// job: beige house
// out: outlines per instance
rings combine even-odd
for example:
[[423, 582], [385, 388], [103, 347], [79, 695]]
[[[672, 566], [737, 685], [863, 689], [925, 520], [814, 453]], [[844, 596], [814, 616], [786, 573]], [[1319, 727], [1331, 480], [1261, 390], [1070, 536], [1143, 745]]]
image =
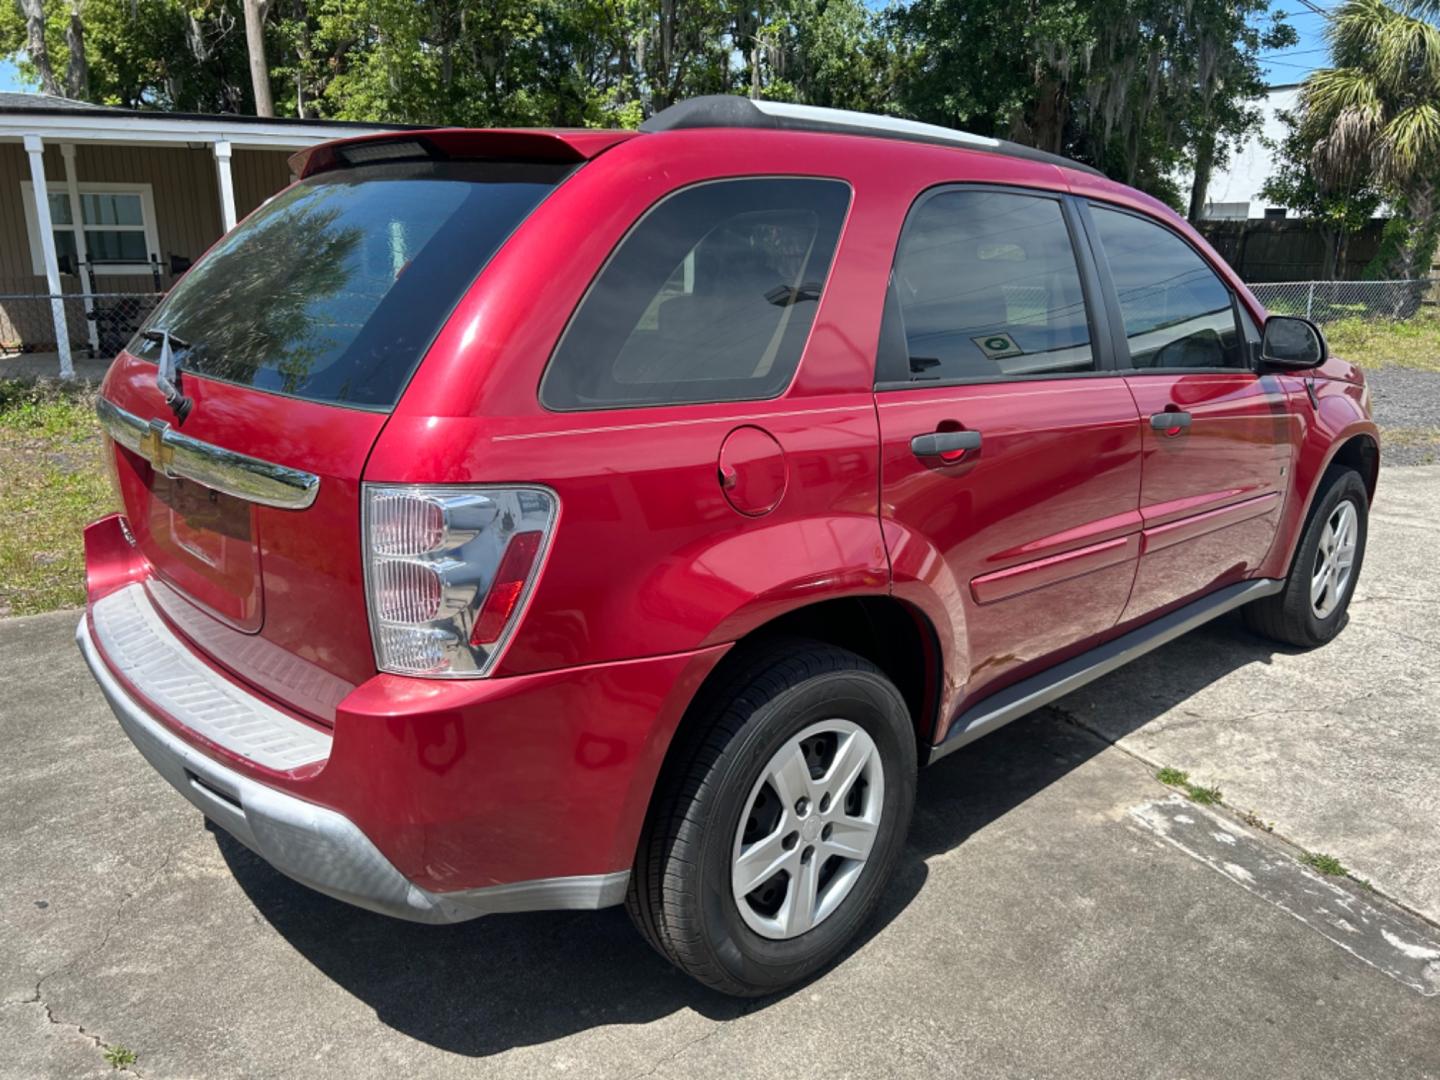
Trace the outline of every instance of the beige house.
[[105, 355], [119, 337], [127, 335], [176, 277], [240, 219], [291, 181], [287, 158], [296, 151], [338, 137], [383, 130], [385, 126], [233, 116], [190, 115], [113, 109], [46, 95], [0, 92], [0, 353], [55, 351], [61, 373], [69, 374], [73, 348]]

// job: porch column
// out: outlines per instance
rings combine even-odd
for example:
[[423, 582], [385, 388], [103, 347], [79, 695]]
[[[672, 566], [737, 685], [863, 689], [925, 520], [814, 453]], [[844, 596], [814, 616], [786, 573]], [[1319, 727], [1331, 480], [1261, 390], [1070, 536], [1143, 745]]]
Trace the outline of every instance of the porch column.
[[60, 376], [64, 379], [72, 379], [74, 374], [63, 302], [60, 298], [62, 291], [54, 242], [53, 227], [49, 206], [43, 159], [43, 142], [40, 136], [26, 134], [23, 138], [24, 147], [28, 156], [43, 260], [52, 313], [52, 317], [60, 363]]
[[221, 205], [223, 230], [228, 233], [236, 225], [236, 214], [231, 169], [232, 147], [229, 141], [218, 138], [213, 144], [213, 150], [216, 163]]
[[95, 291], [83, 224], [82, 208], [75, 165], [75, 146], [71, 143], [63, 143], [60, 147], [64, 162], [66, 183], [72, 221], [76, 226], [74, 230], [78, 265], [77, 270], [80, 275], [83, 293], [83, 301], [87, 322], [87, 335], [93, 355], [99, 357], [98, 329], [94, 317], [94, 304], [92, 295]]

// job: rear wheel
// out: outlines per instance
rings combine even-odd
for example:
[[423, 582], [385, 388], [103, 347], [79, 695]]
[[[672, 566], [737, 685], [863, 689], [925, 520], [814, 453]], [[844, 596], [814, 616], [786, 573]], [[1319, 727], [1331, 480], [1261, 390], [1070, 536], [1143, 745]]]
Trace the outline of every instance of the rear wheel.
[[664, 780], [634, 867], [626, 907], [652, 945], [682, 970], [715, 989], [742, 997], [774, 992], [804, 980], [836, 957], [870, 916], [901, 852], [913, 807], [916, 767], [915, 739], [905, 703], [893, 684], [868, 662], [850, 652], [811, 642], [772, 642], [736, 660], [727, 676], [698, 704], [691, 743], [681, 748]]
[[1368, 527], [1368, 494], [1361, 476], [1350, 468], [1332, 467], [1322, 480], [1322, 488], [1296, 552], [1282, 592], [1248, 605], [1244, 610], [1250, 629], [1277, 640], [1308, 649], [1333, 640], [1345, 623], [1348, 607], [1363, 561]]

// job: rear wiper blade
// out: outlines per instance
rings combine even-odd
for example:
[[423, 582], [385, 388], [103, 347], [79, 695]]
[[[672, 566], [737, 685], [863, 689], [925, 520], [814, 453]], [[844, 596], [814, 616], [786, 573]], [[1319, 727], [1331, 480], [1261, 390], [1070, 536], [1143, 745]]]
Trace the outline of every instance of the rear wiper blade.
[[141, 336], [149, 341], [163, 344], [167, 339], [172, 347], [186, 349], [191, 347], [191, 343], [164, 329], [148, 329], [141, 332]]
[[193, 399], [183, 394], [180, 388], [181, 376], [172, 351], [175, 347], [188, 348], [188, 344], [162, 327], [141, 332], [147, 340], [160, 342], [161, 352], [157, 365], [156, 384], [165, 401], [176, 417], [178, 424], [182, 425], [193, 407]]

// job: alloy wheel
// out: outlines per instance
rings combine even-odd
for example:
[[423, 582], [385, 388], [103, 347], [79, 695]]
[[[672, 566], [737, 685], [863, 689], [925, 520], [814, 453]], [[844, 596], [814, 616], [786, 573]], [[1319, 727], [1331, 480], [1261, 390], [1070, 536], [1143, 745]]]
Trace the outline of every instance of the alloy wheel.
[[1352, 574], [1358, 537], [1358, 516], [1354, 504], [1348, 499], [1339, 503], [1332, 512], [1321, 535], [1311, 579], [1310, 594], [1312, 609], [1317, 618], [1324, 619], [1333, 613], [1346, 595]]
[[794, 938], [814, 928], [837, 909], [859, 879], [875, 841], [884, 802], [884, 774], [879, 752], [871, 736], [857, 724], [839, 718], [814, 723], [786, 742], [770, 759], [749, 794], [734, 840], [731, 871], [733, 895], [745, 923], [760, 936], [777, 940]]

